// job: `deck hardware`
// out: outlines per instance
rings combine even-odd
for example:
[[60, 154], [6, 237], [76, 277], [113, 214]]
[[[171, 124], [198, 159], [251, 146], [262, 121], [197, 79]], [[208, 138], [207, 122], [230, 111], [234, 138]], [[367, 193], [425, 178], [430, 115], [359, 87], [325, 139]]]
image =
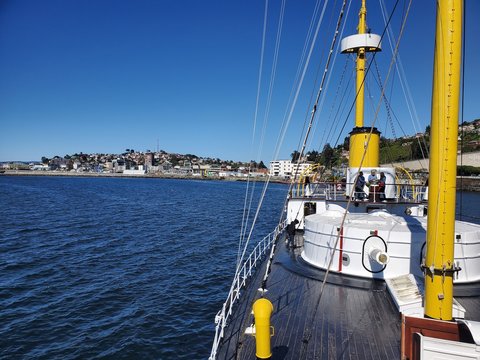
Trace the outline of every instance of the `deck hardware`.
[[432, 265], [433, 266], [428, 267], [424, 264], [422, 264], [421, 267], [424, 273], [429, 272], [430, 274], [439, 275], [444, 276], [442, 277], [448, 276], [452, 276], [462, 270], [462, 268], [458, 266], [458, 264], [453, 266], [452, 268], [440, 267], [442, 268], [436, 268]]
[[255, 322], [255, 329], [254, 334], [256, 341], [256, 354], [257, 358], [263, 359], [267, 359], [272, 356], [271, 349], [271, 344], [270, 339], [274, 333], [273, 328], [270, 324], [270, 320], [271, 314], [273, 310], [273, 305], [269, 300], [265, 298], [261, 298], [256, 301], [253, 305], [253, 310]]
[[371, 273], [379, 273], [384, 271], [389, 261], [388, 250], [387, 245], [384, 239], [377, 235], [371, 235], [367, 237], [363, 243], [362, 250], [362, 265], [365, 270]]

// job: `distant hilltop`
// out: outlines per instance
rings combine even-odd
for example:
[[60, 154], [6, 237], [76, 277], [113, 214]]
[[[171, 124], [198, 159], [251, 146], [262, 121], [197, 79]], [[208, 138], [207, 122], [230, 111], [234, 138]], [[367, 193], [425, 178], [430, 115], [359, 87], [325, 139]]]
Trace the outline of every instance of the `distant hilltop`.
[[72, 155], [56, 156], [52, 158], [42, 157], [40, 162], [25, 163], [21, 162], [7, 162], [2, 165], [3, 170], [26, 170], [71, 173], [104, 173], [133, 175], [160, 174], [181, 176], [186, 175], [202, 177], [243, 177], [250, 172], [250, 176], [266, 176], [267, 170], [262, 160], [258, 163], [254, 161], [247, 163], [222, 160], [218, 158], [205, 158], [190, 154], [168, 153], [162, 150], [154, 152], [149, 151], [141, 152], [131, 149], [127, 149], [122, 154], [92, 154], [76, 153]]

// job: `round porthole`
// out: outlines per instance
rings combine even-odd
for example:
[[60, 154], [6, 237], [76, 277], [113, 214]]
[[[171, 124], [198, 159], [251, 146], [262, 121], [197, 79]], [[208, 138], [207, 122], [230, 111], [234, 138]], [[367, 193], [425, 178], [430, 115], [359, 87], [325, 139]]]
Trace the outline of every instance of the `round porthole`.
[[350, 258], [348, 254], [342, 254], [342, 265], [344, 266], [348, 266], [350, 263]]

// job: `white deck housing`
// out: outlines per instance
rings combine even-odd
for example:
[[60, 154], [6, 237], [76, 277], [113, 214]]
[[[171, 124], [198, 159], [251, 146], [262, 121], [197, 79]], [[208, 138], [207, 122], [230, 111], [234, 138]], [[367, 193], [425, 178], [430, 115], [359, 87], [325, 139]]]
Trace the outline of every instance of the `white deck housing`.
[[[343, 211], [329, 209], [327, 204], [327, 209], [305, 217], [303, 259], [315, 267], [326, 269], [329, 265], [331, 256], [333, 256], [331, 271], [367, 278], [377, 278], [384, 279], [397, 277], [409, 273], [418, 276], [423, 276], [422, 270], [420, 266], [424, 256], [427, 222], [426, 216], [402, 216], [394, 215], [384, 210], [375, 210], [368, 213], [348, 213], [341, 236], [340, 228], [343, 215]], [[455, 265], [463, 269], [454, 276], [454, 283], [466, 283], [480, 281], [480, 225], [456, 221], [455, 258]], [[383, 265], [373, 260], [369, 254], [375, 248], [386, 252], [390, 258], [388, 264]]]

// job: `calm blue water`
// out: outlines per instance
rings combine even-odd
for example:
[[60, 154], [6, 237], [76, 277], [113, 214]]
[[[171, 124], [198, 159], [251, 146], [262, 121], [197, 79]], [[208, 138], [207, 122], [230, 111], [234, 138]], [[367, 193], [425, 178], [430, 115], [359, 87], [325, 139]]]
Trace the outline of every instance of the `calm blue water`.
[[[151, 179], [0, 177], [0, 358], [71, 359], [87, 358], [176, 359], [204, 359], [208, 357], [214, 334], [214, 317], [227, 295], [235, 265], [245, 190], [245, 183]], [[274, 216], [267, 217], [260, 223], [259, 232], [269, 233], [276, 224], [286, 191], [285, 186], [272, 184], [272, 195], [266, 198], [265, 208], [273, 210]]]
[[[204, 359], [208, 357], [214, 334], [214, 317], [225, 299], [230, 285], [236, 257], [246, 183], [144, 179], [13, 177], [0, 177], [0, 358], [27, 359]], [[271, 215], [261, 217], [258, 238], [271, 231], [278, 220], [286, 191], [286, 186], [272, 184], [264, 207]], [[463, 193], [463, 212], [478, 222], [480, 197], [479, 193]]]

